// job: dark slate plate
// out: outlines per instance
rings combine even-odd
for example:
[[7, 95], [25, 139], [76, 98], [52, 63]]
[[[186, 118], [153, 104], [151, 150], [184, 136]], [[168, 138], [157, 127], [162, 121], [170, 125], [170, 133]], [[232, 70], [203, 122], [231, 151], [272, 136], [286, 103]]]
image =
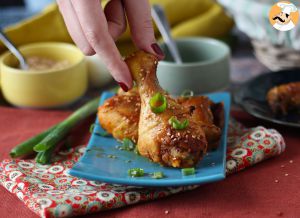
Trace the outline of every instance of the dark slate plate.
[[287, 116], [279, 115], [275, 116], [270, 109], [266, 100], [266, 94], [272, 87], [287, 83], [292, 82], [300, 81], [300, 69], [294, 69], [292, 70], [287, 70], [275, 72], [266, 73], [258, 76], [253, 79], [240, 87], [239, 90], [234, 93], [234, 101], [250, 114], [258, 118], [275, 123], [287, 126], [294, 127], [300, 127], [300, 111], [291, 112]]

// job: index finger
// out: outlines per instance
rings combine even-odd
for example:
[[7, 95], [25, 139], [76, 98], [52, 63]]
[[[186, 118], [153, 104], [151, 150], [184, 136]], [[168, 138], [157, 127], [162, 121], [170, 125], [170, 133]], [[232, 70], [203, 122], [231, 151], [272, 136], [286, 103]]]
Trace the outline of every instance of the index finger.
[[156, 42], [153, 27], [151, 13], [151, 8], [149, 2], [146, 0], [123, 0], [125, 7], [126, 14], [130, 28], [132, 37], [135, 44], [139, 48], [155, 55], [160, 59], [163, 59], [164, 57], [163, 51], [160, 48]]
[[100, 4], [99, 0], [72, 0], [72, 3], [77, 16], [84, 33], [88, 41], [97, 54], [101, 57], [103, 61], [107, 66], [115, 80], [120, 84], [122, 88], [126, 90], [125, 84], [128, 88], [132, 88], [132, 79], [131, 75], [127, 66], [123, 60], [109, 32], [106, 18]]

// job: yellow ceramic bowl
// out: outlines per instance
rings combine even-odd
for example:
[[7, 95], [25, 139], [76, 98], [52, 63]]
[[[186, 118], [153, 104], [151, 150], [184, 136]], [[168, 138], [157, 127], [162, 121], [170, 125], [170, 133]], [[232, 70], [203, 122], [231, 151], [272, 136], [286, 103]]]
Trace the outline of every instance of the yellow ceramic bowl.
[[19, 107], [42, 108], [51, 108], [63, 106], [73, 102], [84, 94], [87, 88], [88, 80], [86, 63], [84, 56], [78, 48], [71, 44], [51, 42], [44, 43], [37, 43], [25, 45], [19, 48], [22, 53], [25, 57], [34, 56], [38, 56], [59, 61], [67, 60], [69, 62], [68, 66], [58, 70], [22, 70], [15, 67], [19, 63], [11, 53], [7, 52], [3, 55], [0, 61], [1, 83], [2, 91], [5, 98], [9, 103]]

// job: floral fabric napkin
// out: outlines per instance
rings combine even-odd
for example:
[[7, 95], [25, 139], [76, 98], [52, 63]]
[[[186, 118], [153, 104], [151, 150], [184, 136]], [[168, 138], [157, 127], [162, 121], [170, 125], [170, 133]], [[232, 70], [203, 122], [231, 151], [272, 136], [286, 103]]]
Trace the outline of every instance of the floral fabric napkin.
[[[29, 208], [41, 217], [66, 217], [86, 214], [120, 207], [144, 201], [160, 198], [183, 191], [195, 189], [200, 186], [151, 188], [127, 186], [90, 181], [73, 177], [68, 174], [68, 170], [72, 167], [85, 151], [85, 146], [80, 146], [66, 151], [62, 151], [58, 153], [53, 164], [49, 165], [42, 165], [36, 164], [34, 160], [13, 160], [9, 159], [3, 160], [0, 164], [0, 184], [4, 186], [7, 190], [15, 195]], [[232, 119], [229, 126], [226, 171], [227, 175], [237, 172], [264, 160], [282, 153], [285, 149], [285, 143], [282, 137], [276, 130], [259, 127], [247, 129]]]

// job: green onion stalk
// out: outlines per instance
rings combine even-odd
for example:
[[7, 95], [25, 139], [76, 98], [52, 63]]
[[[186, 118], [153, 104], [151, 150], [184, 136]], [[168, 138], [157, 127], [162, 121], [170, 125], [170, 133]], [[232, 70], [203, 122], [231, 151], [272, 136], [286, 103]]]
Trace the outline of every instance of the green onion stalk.
[[54, 126], [37, 135], [21, 143], [16, 146], [11, 150], [10, 155], [12, 158], [16, 158], [22, 156], [29, 155], [34, 153], [33, 147], [37, 144], [44, 138], [52, 131], [56, 128], [57, 125]]
[[11, 157], [15, 158], [21, 156], [30, 154], [34, 152], [34, 151], [39, 152], [36, 157], [36, 162], [43, 164], [49, 163], [51, 159], [51, 156], [59, 142], [63, 140], [70, 131], [76, 125], [91, 115], [96, 113], [98, 106], [99, 98], [97, 97], [84, 105], [78, 109], [63, 121], [47, 130], [34, 137], [33, 137], [26, 141], [16, 146], [10, 153]]
[[38, 152], [38, 153], [35, 159], [37, 163], [42, 164], [48, 164], [50, 162], [53, 152], [54, 154], [55, 146], [53, 146], [47, 150], [42, 152]]
[[67, 118], [59, 124], [40, 142], [33, 147], [36, 152], [40, 152], [45, 151], [54, 146], [64, 138], [69, 132], [72, 128], [80, 122], [96, 112], [98, 107], [98, 103], [99, 99], [97, 98], [89, 102], [77, 110], [73, 113]]

